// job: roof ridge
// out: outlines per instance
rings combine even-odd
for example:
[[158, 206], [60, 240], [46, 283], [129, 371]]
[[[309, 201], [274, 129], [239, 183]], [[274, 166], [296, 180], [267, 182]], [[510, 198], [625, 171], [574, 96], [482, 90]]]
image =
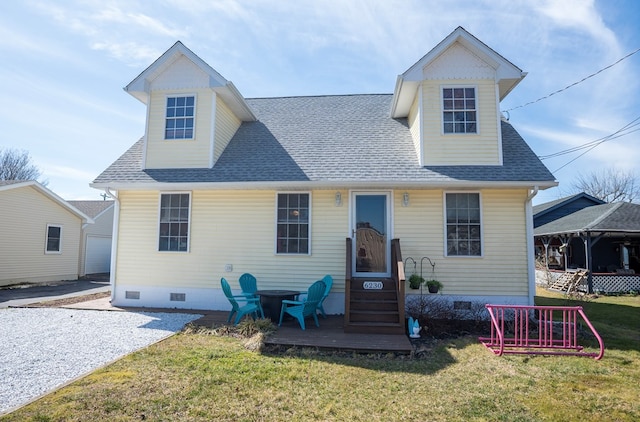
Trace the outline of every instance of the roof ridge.
[[[617, 202], [619, 203], [614, 203], [612, 207], [589, 224], [585, 227], [587, 231], [598, 224], [610, 215], [616, 210], [624, 203], [622, 202]], [[602, 204], [605, 205], [612, 205], [610, 204]]]
[[295, 95], [287, 96], [265, 97], [256, 97], [246, 98], [246, 100], [280, 99], [299, 98], [312, 98], [335, 97], [344, 97], [367, 96], [392, 96], [394, 93], [364, 93], [362, 94], [328, 94], [306, 95]]

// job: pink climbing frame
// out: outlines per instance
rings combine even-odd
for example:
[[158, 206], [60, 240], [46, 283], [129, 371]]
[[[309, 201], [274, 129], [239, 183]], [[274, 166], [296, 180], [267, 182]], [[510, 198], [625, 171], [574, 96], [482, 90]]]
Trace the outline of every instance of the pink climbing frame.
[[[584, 313], [582, 307], [502, 305], [486, 304], [491, 320], [491, 337], [480, 337], [479, 340], [496, 355], [515, 354], [571, 355], [592, 357], [598, 360], [604, 356], [604, 342]], [[580, 319], [591, 331], [599, 343], [599, 353], [584, 352], [584, 347], [579, 344]]]

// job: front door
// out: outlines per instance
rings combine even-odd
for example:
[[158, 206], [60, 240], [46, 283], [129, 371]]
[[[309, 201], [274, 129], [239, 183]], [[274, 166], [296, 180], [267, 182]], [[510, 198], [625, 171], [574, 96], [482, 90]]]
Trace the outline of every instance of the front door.
[[390, 192], [352, 192], [352, 217], [353, 259], [353, 274], [358, 276], [389, 277], [390, 247]]

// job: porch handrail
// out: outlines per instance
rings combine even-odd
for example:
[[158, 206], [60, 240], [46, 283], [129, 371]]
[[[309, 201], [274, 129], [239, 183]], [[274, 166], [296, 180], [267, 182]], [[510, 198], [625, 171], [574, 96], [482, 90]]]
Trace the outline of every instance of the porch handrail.
[[405, 316], [405, 282], [404, 263], [402, 256], [400, 244], [400, 240], [396, 238], [391, 241], [392, 274], [392, 278], [396, 285], [396, 289], [398, 300], [398, 309], [400, 322], [403, 323]]
[[[491, 320], [491, 332], [490, 337], [480, 337], [479, 340], [496, 355], [500, 356], [504, 354], [531, 354], [583, 356], [592, 357], [598, 360], [604, 356], [604, 342], [580, 306], [537, 306], [515, 305], [502, 305], [486, 304]], [[598, 353], [584, 352], [584, 346], [578, 344], [578, 326], [579, 322], [579, 316], [600, 344]], [[506, 336], [506, 329], [512, 329], [511, 337]], [[554, 320], [554, 312], [561, 315]], [[532, 318], [537, 318], [537, 322]]]
[[350, 298], [352, 275], [352, 239], [347, 236], [345, 251], [346, 249], [345, 268], [345, 325], [348, 325], [350, 322]]

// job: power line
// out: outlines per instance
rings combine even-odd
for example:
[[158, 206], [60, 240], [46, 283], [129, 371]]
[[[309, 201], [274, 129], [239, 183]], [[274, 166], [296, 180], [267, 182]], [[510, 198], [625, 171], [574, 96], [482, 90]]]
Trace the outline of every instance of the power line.
[[640, 119], [640, 116], [639, 116], [627, 124], [616, 131], [608, 135], [578, 146], [547, 155], [537, 157], [542, 160], [548, 159], [578, 151], [589, 147], [595, 144], [596, 146], [604, 142], [624, 136], [639, 130], [639, 129], [629, 130], [631, 129], [640, 126], [640, 122], [636, 122]]
[[575, 147], [552, 154], [539, 157], [542, 160], [559, 156], [578, 151], [587, 148], [583, 153], [574, 158], [552, 172], [554, 173], [562, 169], [586, 154], [598, 146], [603, 143], [635, 132], [640, 131], [640, 123], [636, 123], [640, 118], [640, 116], [609, 135], [587, 143], [577, 147]]
[[589, 75], [580, 80], [569, 85], [563, 88], [553, 92], [545, 96], [533, 101], [514, 107], [504, 111], [502, 111], [507, 113], [516, 109], [522, 108], [529, 105], [533, 104], [548, 98], [552, 96], [562, 92], [587, 80], [612, 67], [635, 54], [640, 52], [640, 47], [634, 51], [630, 53], [613, 63], [601, 69], [596, 72]]

